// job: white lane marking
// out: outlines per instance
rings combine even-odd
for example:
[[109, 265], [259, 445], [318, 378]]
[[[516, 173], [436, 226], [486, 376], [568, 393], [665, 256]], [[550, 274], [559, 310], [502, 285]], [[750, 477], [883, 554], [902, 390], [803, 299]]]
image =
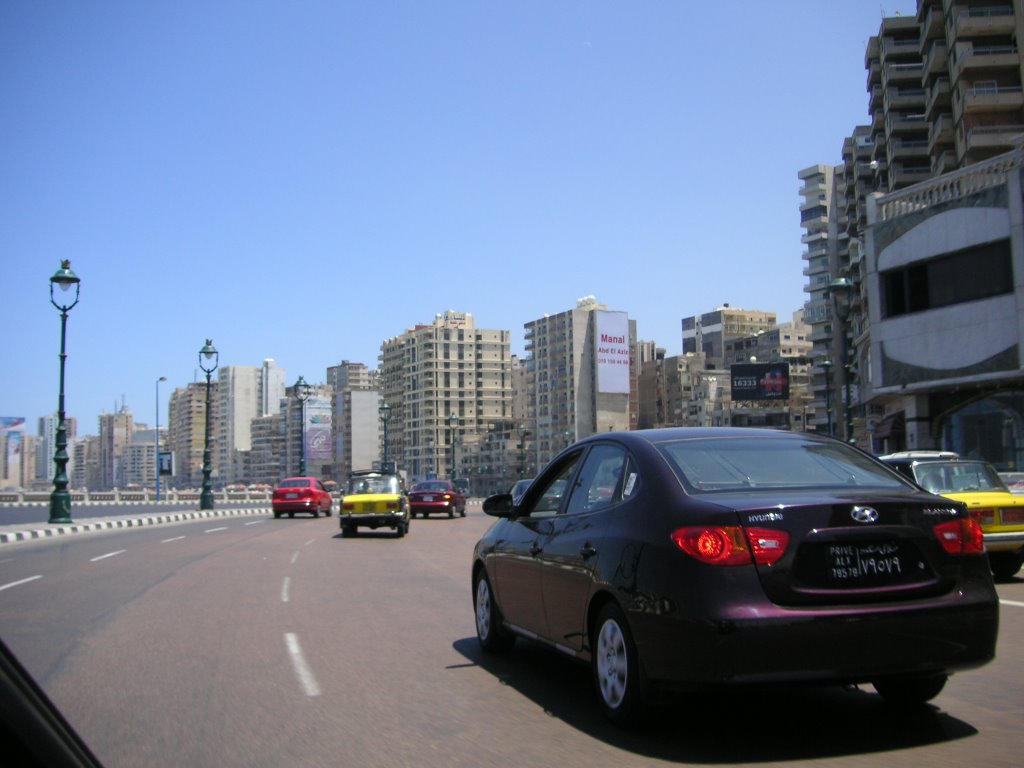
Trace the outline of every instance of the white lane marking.
[[162, 540], [161, 543], [168, 543], [185, 539], [186, 538], [183, 534], [182, 536], [179, 536]]
[[250, 526], [255, 525], [262, 524], [266, 522], [265, 520], [256, 520], [258, 521], [253, 521], [245, 523], [245, 526]]
[[287, 603], [285, 602], [289, 602], [290, 577], [284, 577], [282, 586], [281, 595], [281, 601]]
[[293, 555], [291, 559], [290, 564], [293, 565], [296, 563], [299, 556], [299, 552], [297, 550]]
[[1, 591], [17, 586], [37, 580], [42, 578], [42, 575], [37, 575], [23, 579], [0, 586], [0, 591]]
[[221, 526], [223, 527], [218, 527], [206, 530], [204, 533], [209, 533], [222, 531], [228, 529], [228, 526]]
[[309, 539], [309, 540], [305, 542], [304, 546], [308, 546], [314, 542], [316, 540], [314, 539]]
[[291, 659], [296, 676], [305, 694], [311, 697], [320, 695], [321, 691], [303, 655], [297, 636], [293, 633], [286, 633], [285, 638], [287, 649]]
[[1024, 602], [1015, 601], [1000, 599], [1000, 604], [1007, 605], [1017, 607], [1024, 608]]
[[90, 559], [90, 562], [96, 562], [102, 560], [119, 555], [127, 551], [123, 549], [116, 551], [112, 552]]

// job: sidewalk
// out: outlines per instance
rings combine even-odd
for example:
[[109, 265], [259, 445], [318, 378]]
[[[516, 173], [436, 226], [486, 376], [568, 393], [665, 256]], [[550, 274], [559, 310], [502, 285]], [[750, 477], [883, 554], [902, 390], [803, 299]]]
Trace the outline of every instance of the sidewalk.
[[52, 537], [111, 529], [148, 526], [208, 518], [240, 516], [271, 516], [269, 505], [264, 508], [235, 508], [207, 510], [184, 511], [117, 516], [101, 518], [89, 518], [81, 522], [74, 522], [69, 525], [50, 525], [46, 523], [31, 523], [0, 525], [0, 544], [7, 543], [21, 542]]

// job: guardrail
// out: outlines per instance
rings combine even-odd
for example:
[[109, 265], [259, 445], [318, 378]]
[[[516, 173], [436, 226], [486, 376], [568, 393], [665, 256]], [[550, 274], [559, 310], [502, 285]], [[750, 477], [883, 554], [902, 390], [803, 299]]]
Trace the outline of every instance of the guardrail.
[[[157, 503], [155, 491], [119, 490], [109, 491], [70, 491], [72, 504], [81, 503], [143, 504]], [[223, 491], [214, 491], [214, 500], [221, 503], [240, 502], [271, 502], [271, 491]], [[29, 491], [19, 492], [5, 491], [0, 493], [0, 504], [47, 504], [50, 500], [50, 492]], [[197, 501], [202, 493], [197, 490], [161, 491], [161, 503], [180, 503]]]

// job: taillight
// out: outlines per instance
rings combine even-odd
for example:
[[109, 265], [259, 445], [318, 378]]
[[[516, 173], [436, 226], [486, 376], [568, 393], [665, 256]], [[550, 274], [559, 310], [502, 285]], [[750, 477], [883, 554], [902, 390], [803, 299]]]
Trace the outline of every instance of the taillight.
[[386, 504], [388, 510], [399, 510], [399, 501], [388, 501]]
[[990, 525], [995, 523], [995, 509], [978, 508], [976, 509], [972, 509], [969, 513], [971, 518], [984, 525]]
[[355, 502], [344, 502], [340, 505], [342, 509], [348, 511], [355, 511]]
[[962, 554], [980, 554], [984, 552], [983, 532], [978, 521], [972, 518], [961, 518], [963, 519], [952, 520], [936, 525], [933, 530], [937, 538], [947, 553], [955, 555]]
[[670, 535], [678, 547], [691, 556], [704, 563], [715, 565], [748, 565], [755, 562], [762, 565], [771, 565], [783, 557], [790, 537], [784, 531], [756, 528], [745, 529], [738, 526], [697, 526], [678, 529]]

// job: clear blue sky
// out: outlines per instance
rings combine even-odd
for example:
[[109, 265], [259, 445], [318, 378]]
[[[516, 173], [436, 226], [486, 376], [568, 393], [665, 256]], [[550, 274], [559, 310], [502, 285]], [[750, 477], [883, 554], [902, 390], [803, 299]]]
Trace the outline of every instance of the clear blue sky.
[[81, 301], [68, 317], [67, 408], [83, 433], [97, 433], [97, 416], [127, 403], [138, 421], [153, 423], [156, 379], [161, 376], [161, 424], [171, 389], [194, 380], [199, 347], [212, 337], [223, 365], [257, 365], [270, 356], [294, 379], [323, 382], [326, 367], [345, 359], [375, 366], [381, 342], [448, 309], [472, 312], [478, 327], [509, 329], [518, 354], [523, 353], [523, 323], [573, 307], [577, 297], [590, 294], [637, 321], [639, 337], [680, 353], [680, 319], [724, 304], [775, 312], [784, 321], [805, 302], [797, 171], [815, 163], [839, 163], [843, 138], [868, 118], [864, 52], [884, 13], [913, 15], [914, 1], [733, 3], [533, 1], [491, 2], [194, 1], [101, 2], [10, 0], [0, 5], [0, 271], [6, 294], [0, 415], [35, 419], [57, 409], [59, 314], [49, 303], [48, 280], [66, 257], [81, 280]]

